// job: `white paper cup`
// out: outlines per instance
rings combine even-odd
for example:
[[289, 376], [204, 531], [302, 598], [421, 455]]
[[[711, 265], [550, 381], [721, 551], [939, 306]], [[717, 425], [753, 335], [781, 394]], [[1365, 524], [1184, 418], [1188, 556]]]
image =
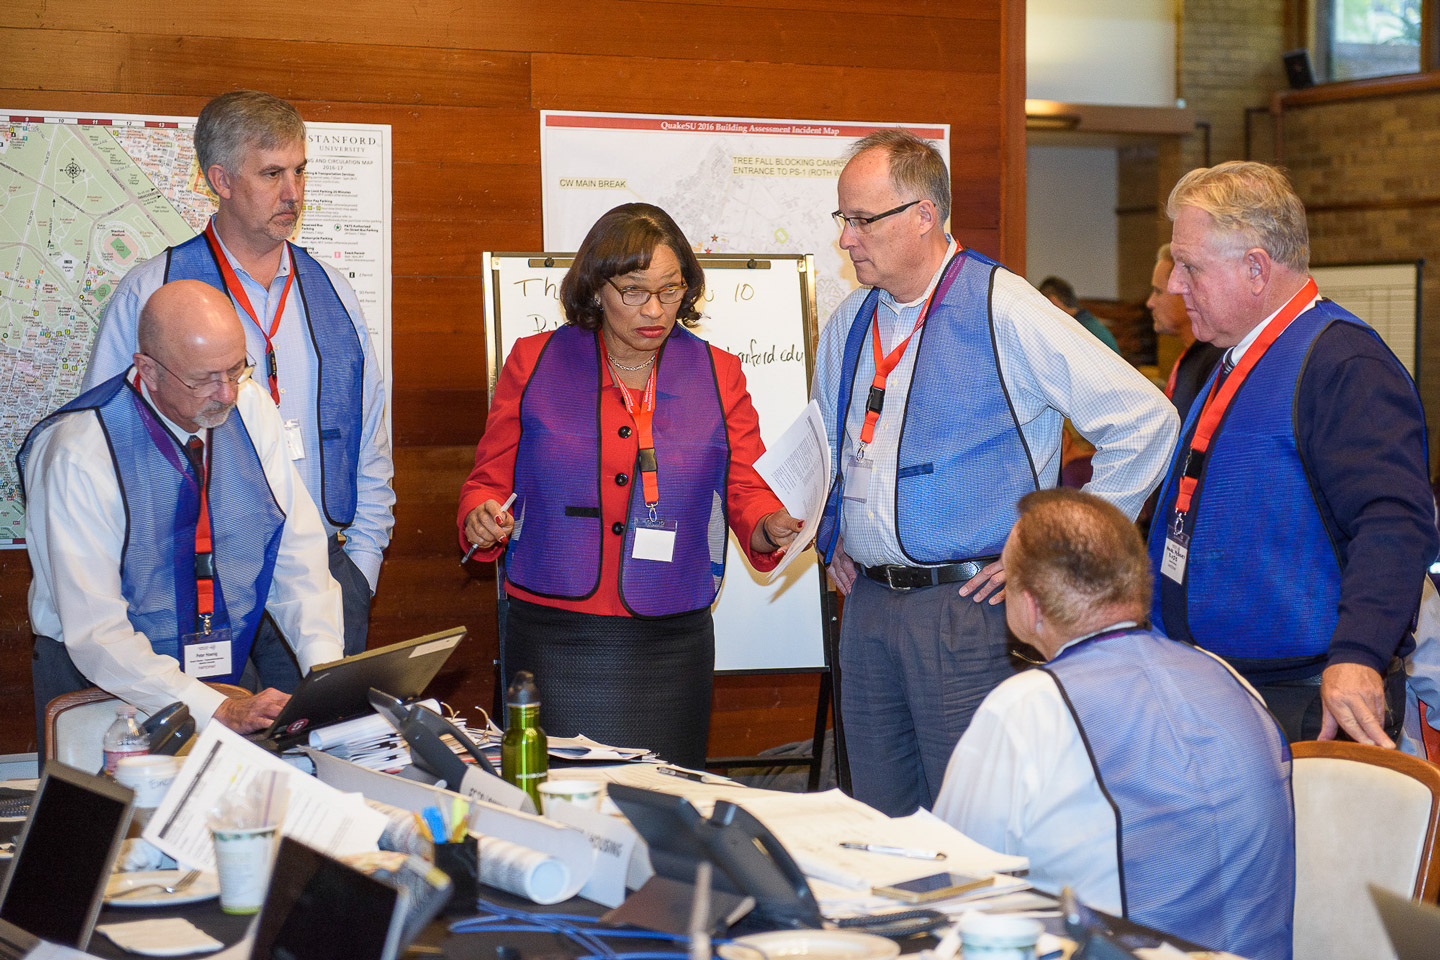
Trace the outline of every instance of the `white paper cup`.
[[272, 825], [258, 828], [212, 828], [220, 890], [219, 899], [223, 912], [231, 914], [256, 914], [264, 900], [267, 891], [279, 827]]
[[159, 806], [161, 801], [178, 774], [179, 762], [175, 756], [144, 755], [121, 758], [113, 775], [117, 782], [131, 789], [135, 794], [135, 806], [141, 808], [154, 808]]
[[548, 804], [552, 801], [563, 801], [588, 810], [599, 811], [602, 786], [599, 782], [582, 780], [548, 780], [539, 785], [539, 790], [548, 813]]
[[959, 923], [963, 960], [1035, 960], [1037, 940], [1043, 928], [1039, 921], [1029, 918], [1004, 915], [990, 915], [971, 910], [964, 915]]

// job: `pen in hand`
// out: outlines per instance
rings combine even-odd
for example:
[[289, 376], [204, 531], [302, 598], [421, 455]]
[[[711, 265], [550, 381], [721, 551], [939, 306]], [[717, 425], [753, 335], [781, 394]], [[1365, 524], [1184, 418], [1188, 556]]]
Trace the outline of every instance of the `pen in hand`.
[[941, 860], [947, 859], [947, 855], [944, 851], [922, 850], [888, 845], [857, 842], [841, 842], [840, 846], [844, 848], [905, 857], [915, 859]]
[[[463, 567], [480, 548], [480, 544], [472, 543], [459, 564]], [[518, 493], [513, 492], [500, 508], [498, 515], [503, 515], [514, 503], [518, 497]]]

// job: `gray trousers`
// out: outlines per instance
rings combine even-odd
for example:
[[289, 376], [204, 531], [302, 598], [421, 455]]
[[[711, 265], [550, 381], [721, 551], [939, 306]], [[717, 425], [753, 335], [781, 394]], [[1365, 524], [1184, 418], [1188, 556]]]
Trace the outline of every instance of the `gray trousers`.
[[894, 590], [860, 576], [844, 605], [839, 644], [839, 696], [854, 796], [893, 817], [932, 807], [954, 747], [987, 693], [1015, 672], [1008, 653], [1004, 607], [958, 596], [959, 583], [907, 590]]
[[[293, 693], [301, 678], [299, 665], [292, 651], [271, 618], [266, 614], [257, 630], [246, 667], [240, 679], [240, 685], [255, 691], [271, 687], [286, 693]], [[365, 651], [371, 598], [368, 581], [345, 552], [337, 537], [332, 536], [329, 541], [329, 570], [341, 587], [343, 606], [344, 653], [348, 657]]]

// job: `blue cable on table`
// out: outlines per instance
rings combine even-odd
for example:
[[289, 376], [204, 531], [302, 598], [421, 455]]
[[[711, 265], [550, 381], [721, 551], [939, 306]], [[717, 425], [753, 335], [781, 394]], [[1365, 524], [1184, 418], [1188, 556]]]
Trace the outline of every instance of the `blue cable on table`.
[[[689, 936], [642, 930], [624, 930], [594, 927], [597, 918], [585, 915], [532, 913], [519, 909], [506, 907], [478, 898], [475, 906], [489, 914], [458, 921], [448, 926], [451, 933], [468, 933], [550, 932], [563, 936], [590, 952], [580, 960], [688, 960], [688, 955], [669, 952], [643, 952], [619, 953], [604, 942], [605, 938], [656, 940], [677, 943], [689, 943]], [[726, 939], [715, 939], [713, 943], [726, 943]]]

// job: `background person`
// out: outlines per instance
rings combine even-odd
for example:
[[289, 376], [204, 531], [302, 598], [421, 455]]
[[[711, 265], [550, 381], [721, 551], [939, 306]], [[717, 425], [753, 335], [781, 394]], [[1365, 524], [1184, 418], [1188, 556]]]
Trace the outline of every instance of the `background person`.
[[1037, 289], [1049, 299], [1052, 304], [1073, 318], [1098, 339], [1113, 351], [1119, 354], [1120, 348], [1112, 332], [1092, 313], [1081, 305], [1072, 285], [1058, 276], [1049, 276], [1040, 283]]
[[1151, 313], [1155, 333], [1177, 337], [1182, 343], [1182, 351], [1168, 374], [1165, 393], [1174, 405], [1183, 424], [1193, 402], [1224, 352], [1223, 348], [1196, 339], [1183, 298], [1167, 289], [1174, 265], [1169, 242], [1159, 246], [1152, 274], [1151, 292], [1145, 303]]
[[993, 849], [1029, 857], [1031, 882], [1052, 893], [1069, 884], [1092, 906], [1215, 949], [1261, 960], [1289, 960], [1291, 949], [1295, 869], [1289, 749], [1260, 698], [1218, 658], [1149, 630], [1144, 623], [1150, 600], [1150, 572], [1142, 540], [1124, 515], [1098, 497], [1059, 488], [1027, 494], [1005, 548], [1007, 621], [1017, 637], [1041, 652], [1047, 664], [1011, 677], [989, 694], [953, 753], [934, 812], [963, 833]]
[[[738, 358], [705, 343], [685, 328], [698, 322], [705, 277], [688, 242], [668, 214], [650, 204], [632, 203], [608, 211], [590, 230], [560, 288], [567, 321], [559, 330], [519, 339], [505, 362], [470, 476], [462, 487], [458, 517], [462, 547], [477, 544], [480, 560], [503, 558], [509, 609], [505, 627], [504, 671], [532, 670], [541, 691], [541, 723], [551, 736], [580, 734], [617, 745], [649, 747], [669, 761], [695, 767], [704, 766], [714, 664], [713, 602], [723, 578], [728, 528], [733, 529], [757, 569], [770, 570], [801, 525], [786, 513], [751, 466], [764, 449]], [[500, 511], [512, 491], [518, 495], [512, 511]]]

